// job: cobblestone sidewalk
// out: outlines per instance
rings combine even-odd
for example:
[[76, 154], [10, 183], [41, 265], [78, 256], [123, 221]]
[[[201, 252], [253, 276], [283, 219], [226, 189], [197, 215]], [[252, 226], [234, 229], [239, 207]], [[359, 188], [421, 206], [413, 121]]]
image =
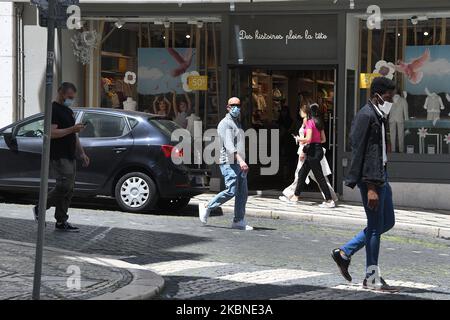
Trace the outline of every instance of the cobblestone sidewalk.
[[[263, 217], [275, 219], [296, 219], [300, 220], [340, 224], [353, 224], [364, 225], [366, 221], [364, 208], [360, 205], [339, 201], [337, 207], [332, 209], [325, 209], [318, 206], [319, 201], [309, 200], [296, 203], [288, 203], [272, 197], [263, 197], [256, 195], [249, 196], [247, 204], [247, 215], [255, 217]], [[450, 238], [450, 212], [443, 212], [415, 209], [403, 208], [395, 210], [396, 218], [396, 229], [408, 231], [444, 238]], [[201, 201], [209, 201], [213, 196], [213, 194], [202, 194], [192, 199], [191, 204], [197, 204]], [[233, 213], [234, 209], [234, 198], [223, 205], [222, 209], [224, 213]]]
[[[155, 294], [162, 288], [163, 282], [162, 278], [151, 272], [136, 271], [108, 265], [99, 265], [86, 262], [81, 258], [79, 253], [53, 248], [45, 248], [42, 275], [41, 299], [135, 299], [149, 297]], [[0, 265], [0, 300], [11, 299], [30, 300], [33, 286], [35, 246], [27, 243], [0, 239], [0, 250], [1, 254]], [[140, 284], [145, 283], [145, 288]]]

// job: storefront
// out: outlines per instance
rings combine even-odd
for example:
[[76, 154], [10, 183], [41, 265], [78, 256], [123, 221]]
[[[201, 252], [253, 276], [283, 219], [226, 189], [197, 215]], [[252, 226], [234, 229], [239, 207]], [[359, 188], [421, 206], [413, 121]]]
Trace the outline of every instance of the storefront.
[[[169, 115], [183, 126], [189, 126], [189, 121], [202, 119], [204, 129], [214, 127], [225, 113], [224, 105], [228, 96], [235, 95], [241, 97], [244, 107], [242, 121], [245, 128], [280, 129], [279, 157], [281, 162], [276, 176], [249, 175], [250, 188], [254, 190], [279, 190], [291, 181], [297, 160], [296, 149], [291, 136], [299, 127], [298, 104], [306, 97], [315, 101], [321, 106], [327, 139], [327, 157], [333, 172], [332, 180], [337, 192], [347, 199], [358, 199], [359, 195], [342, 184], [351, 155], [348, 145], [348, 136], [354, 114], [366, 102], [368, 91], [362, 87], [361, 74], [385, 73], [397, 83], [400, 91], [396, 98], [397, 112], [393, 113], [388, 133], [390, 156], [389, 174], [396, 192], [396, 201], [400, 204], [440, 208], [450, 207], [445, 195], [450, 193], [450, 165], [448, 137], [450, 130], [450, 86], [444, 89], [450, 57], [450, 4], [444, 0], [418, 1], [396, 4], [391, 1], [378, 1], [384, 18], [379, 29], [369, 30], [366, 25], [368, 1], [357, 1], [354, 10], [346, 3], [317, 0], [313, 3], [289, 1], [273, 3], [237, 3], [232, 7], [228, 4], [119, 4], [81, 3], [85, 29], [78, 31], [64, 31], [62, 37], [62, 79], [75, 81], [81, 89], [80, 106], [126, 108]], [[97, 41], [83, 65], [74, 54], [71, 38], [82, 31], [96, 31]], [[180, 79], [183, 73], [208, 75], [206, 89], [190, 91]], [[428, 63], [426, 71], [409, 74], [408, 66], [414, 59], [424, 55]], [[217, 191], [219, 176], [213, 169], [212, 189]], [[194, 116], [186, 118], [191, 112]]]

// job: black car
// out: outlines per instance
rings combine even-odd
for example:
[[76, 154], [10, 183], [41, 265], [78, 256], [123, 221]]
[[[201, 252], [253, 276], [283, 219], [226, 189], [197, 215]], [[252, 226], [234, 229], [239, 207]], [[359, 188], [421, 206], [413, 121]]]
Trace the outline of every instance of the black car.
[[[192, 165], [175, 165], [171, 158], [172, 150], [177, 143], [170, 140], [172, 131], [180, 128], [176, 123], [166, 118], [145, 113], [103, 108], [73, 108], [77, 123], [85, 124], [84, 130], [79, 133], [80, 141], [91, 161], [89, 167], [83, 168], [78, 162], [74, 195], [78, 197], [113, 196], [124, 211], [141, 212], [156, 208], [178, 210], [187, 206], [191, 197], [207, 191], [198, 182], [205, 177], [205, 170]], [[10, 125], [0, 130], [0, 194], [6, 196], [18, 193], [38, 193], [40, 185], [40, 170], [44, 123], [43, 114], [37, 114]], [[49, 188], [56, 182], [50, 175]]]

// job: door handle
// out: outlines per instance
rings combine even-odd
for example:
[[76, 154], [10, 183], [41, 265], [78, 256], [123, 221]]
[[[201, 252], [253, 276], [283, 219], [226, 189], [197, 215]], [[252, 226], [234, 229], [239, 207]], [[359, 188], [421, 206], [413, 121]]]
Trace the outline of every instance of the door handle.
[[127, 150], [127, 148], [123, 147], [116, 147], [112, 149], [114, 150], [112, 151], [115, 151], [117, 153], [121, 153]]

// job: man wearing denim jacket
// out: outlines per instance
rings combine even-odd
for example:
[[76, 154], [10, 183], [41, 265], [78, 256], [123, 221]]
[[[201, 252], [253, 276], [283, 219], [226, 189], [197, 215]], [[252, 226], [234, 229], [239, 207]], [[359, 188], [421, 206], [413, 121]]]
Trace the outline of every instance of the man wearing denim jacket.
[[254, 229], [245, 222], [245, 209], [248, 195], [247, 178], [247, 173], [249, 168], [245, 161], [245, 138], [239, 121], [240, 109], [240, 100], [234, 96], [228, 100], [226, 116], [221, 120], [218, 126], [218, 133], [221, 145], [219, 164], [221, 172], [224, 178], [226, 189], [215, 196], [208, 204], [202, 203], [199, 204], [199, 218], [203, 224], [207, 224], [207, 219], [211, 211], [234, 197], [235, 197], [235, 202], [234, 219], [231, 226], [233, 229], [237, 229], [249, 231]]
[[366, 250], [366, 269], [363, 288], [381, 291], [397, 291], [397, 289], [388, 285], [380, 275], [378, 261], [381, 235], [391, 229], [395, 223], [394, 211], [391, 188], [388, 182], [386, 170], [387, 161], [386, 140], [387, 117], [392, 106], [395, 84], [387, 78], [380, 77], [373, 80], [370, 90], [370, 100], [356, 115], [353, 122], [350, 137], [352, 152], [352, 160], [345, 183], [348, 187], [353, 188], [357, 185], [360, 191], [367, 218], [367, 227], [358, 234], [346, 244], [332, 251], [332, 256], [344, 278], [349, 281], [353, 280], [348, 271], [351, 256], [365, 246]]

